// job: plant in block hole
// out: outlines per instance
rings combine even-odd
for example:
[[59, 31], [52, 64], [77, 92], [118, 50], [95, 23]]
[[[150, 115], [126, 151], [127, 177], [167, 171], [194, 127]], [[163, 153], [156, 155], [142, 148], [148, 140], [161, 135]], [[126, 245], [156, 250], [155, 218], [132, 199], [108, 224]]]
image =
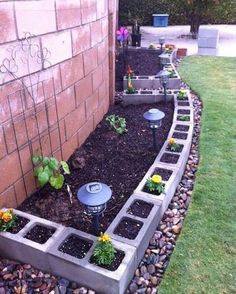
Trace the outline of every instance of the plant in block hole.
[[103, 233], [101, 233], [100, 237], [98, 237], [96, 245], [93, 253], [93, 257], [94, 257], [97, 264], [100, 265], [110, 265], [114, 260], [116, 251], [111, 241], [111, 237], [107, 234]]
[[173, 152], [178, 152], [180, 149], [180, 145], [176, 143], [176, 142], [174, 138], [170, 138], [168, 144], [169, 142], [168, 146], [169, 150]]
[[136, 90], [132, 84], [131, 78], [129, 75], [128, 79], [128, 83], [127, 87], [126, 94], [135, 94], [136, 92]]
[[17, 218], [12, 209], [10, 209], [5, 211], [1, 210], [0, 211], [0, 231], [7, 231], [15, 226]]
[[68, 164], [64, 161], [58, 161], [56, 158], [52, 157], [46, 157], [39, 155], [33, 155], [32, 157], [32, 161], [34, 165], [34, 174], [38, 181], [40, 186], [42, 187], [48, 183], [49, 182], [52, 187], [56, 189], [61, 189], [64, 183], [64, 175], [62, 174], [70, 174], [70, 172]]
[[178, 119], [181, 121], [190, 121], [190, 117], [187, 115], [181, 115], [183, 116], [179, 116]]
[[126, 124], [126, 119], [114, 114], [111, 115], [106, 118], [106, 121], [108, 121], [110, 125], [115, 131], [117, 134], [121, 135], [125, 133], [126, 131], [127, 133]]
[[129, 78], [130, 76], [131, 80], [135, 74], [130, 65], [128, 65], [127, 74], [127, 78]]
[[182, 87], [179, 91], [177, 96], [179, 100], [187, 100], [188, 98], [187, 94], [187, 90], [183, 88]]
[[164, 193], [165, 189], [165, 185], [162, 181], [162, 177], [159, 175], [155, 175], [155, 173], [152, 177], [147, 180], [146, 185], [147, 189], [151, 192], [155, 192], [153, 193], [159, 195], [162, 193]]

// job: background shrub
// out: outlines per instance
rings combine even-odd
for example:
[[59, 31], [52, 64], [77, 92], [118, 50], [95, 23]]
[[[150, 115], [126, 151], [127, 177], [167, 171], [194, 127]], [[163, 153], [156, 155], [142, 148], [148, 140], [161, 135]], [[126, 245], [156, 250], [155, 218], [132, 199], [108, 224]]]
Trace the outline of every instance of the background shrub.
[[[133, 24], [134, 20], [137, 19], [140, 25], [152, 25], [152, 14], [163, 13], [169, 14], [169, 25], [183, 25], [190, 24], [192, 16], [191, 7], [188, 7], [190, 1], [186, 0], [175, 0], [177, 1], [169, 0], [134, 0], [130, 1], [124, 0], [119, 0], [119, 19], [120, 25], [129, 25]], [[218, 24], [222, 23], [229, 24], [236, 24], [236, 0], [204, 0], [202, 3], [204, 13], [203, 14], [201, 23], [205, 24], [209, 23], [214, 24]], [[216, 4], [213, 1], [217, 1]]]

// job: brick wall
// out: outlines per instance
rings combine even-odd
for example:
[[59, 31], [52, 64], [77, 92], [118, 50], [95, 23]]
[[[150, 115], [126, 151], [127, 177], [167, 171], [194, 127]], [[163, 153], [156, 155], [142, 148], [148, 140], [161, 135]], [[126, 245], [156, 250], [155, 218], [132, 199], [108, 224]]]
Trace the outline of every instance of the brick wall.
[[[1, 170], [0, 183], [0, 207], [16, 207], [28, 196], [36, 190], [36, 186], [31, 159], [32, 153], [41, 153], [55, 156], [59, 159], [67, 160], [76, 148], [82, 144], [107, 112], [110, 103], [114, 95], [114, 47], [117, 6], [116, 0], [32, 0], [28, 1], [0, 1], [0, 166]], [[27, 41], [34, 45], [30, 45], [31, 55], [26, 51], [22, 41], [25, 37], [25, 32], [33, 35]], [[18, 52], [12, 55], [10, 48], [19, 48]], [[14, 56], [14, 62], [9, 62]], [[10, 68], [9, 72], [4, 68]]]

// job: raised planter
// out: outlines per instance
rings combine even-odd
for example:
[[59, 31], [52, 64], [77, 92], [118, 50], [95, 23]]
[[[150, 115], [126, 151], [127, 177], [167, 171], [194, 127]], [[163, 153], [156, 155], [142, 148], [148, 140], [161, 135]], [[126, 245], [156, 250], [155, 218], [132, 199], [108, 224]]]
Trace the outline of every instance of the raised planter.
[[[136, 105], [146, 103], [150, 103], [150, 104], [162, 101], [164, 101], [164, 94], [160, 94], [159, 90], [151, 90], [147, 89], [147, 90], [140, 89], [134, 94], [127, 94], [125, 90], [123, 94], [122, 101], [123, 105], [132, 105], [130, 104]], [[171, 94], [167, 94], [167, 101], [168, 101], [172, 100], [174, 96], [173, 91], [170, 91]]]
[[[169, 133], [168, 137], [156, 159], [138, 186], [122, 208], [106, 231], [112, 237], [115, 248], [125, 254], [120, 264], [116, 270], [111, 270], [105, 269], [92, 263], [91, 258], [95, 245], [96, 237], [86, 233], [70, 228], [15, 210], [16, 214], [30, 220], [20, 231], [14, 234], [8, 232], [0, 233], [0, 249], [3, 256], [29, 263], [42, 270], [50, 272], [54, 274], [62, 276], [91, 288], [100, 293], [119, 294], [124, 293], [141, 259], [156, 228], [171, 200], [182, 176], [189, 153], [193, 130], [193, 110], [190, 95], [188, 98], [189, 106], [178, 106], [178, 100], [177, 98], [178, 90], [173, 90], [171, 96], [174, 97], [175, 109], [172, 126]], [[148, 178], [156, 172], [160, 173], [163, 177], [165, 185], [165, 192], [158, 196], [144, 191], [144, 187]], [[31, 236], [32, 231], [36, 226], [43, 227], [50, 230], [48, 240], [43, 244], [27, 239]], [[178, 153], [167, 151], [168, 139], [175, 133], [181, 133], [186, 134], [186, 139], [176, 139], [176, 143], [183, 145], [182, 151]], [[81, 250], [77, 248], [77, 252], [72, 252], [66, 248], [67, 241], [71, 238], [76, 238], [78, 244], [81, 244]], [[190, 120], [180, 123], [178, 120], [179, 112], [184, 111], [188, 112]], [[174, 163], [165, 163], [162, 159], [166, 154], [178, 160]], [[139, 97], [147, 95], [152, 95], [154, 100], [159, 94], [155, 93], [141, 94], [139, 91]], [[126, 234], [129, 230], [130, 225], [134, 233], [131, 236]], [[138, 96], [136, 94], [128, 96]], [[141, 207], [145, 207], [144, 212]]]

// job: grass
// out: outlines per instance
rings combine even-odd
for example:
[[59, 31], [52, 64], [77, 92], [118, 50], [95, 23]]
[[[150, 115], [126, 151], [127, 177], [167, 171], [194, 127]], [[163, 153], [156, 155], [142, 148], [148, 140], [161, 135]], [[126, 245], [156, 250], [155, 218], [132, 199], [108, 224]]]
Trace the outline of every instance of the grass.
[[180, 236], [159, 290], [159, 294], [230, 294], [236, 293], [236, 58], [206, 57], [193, 56], [185, 59], [180, 67], [180, 73], [184, 81], [202, 98], [203, 105], [202, 125], [200, 139], [200, 162], [191, 204]]

